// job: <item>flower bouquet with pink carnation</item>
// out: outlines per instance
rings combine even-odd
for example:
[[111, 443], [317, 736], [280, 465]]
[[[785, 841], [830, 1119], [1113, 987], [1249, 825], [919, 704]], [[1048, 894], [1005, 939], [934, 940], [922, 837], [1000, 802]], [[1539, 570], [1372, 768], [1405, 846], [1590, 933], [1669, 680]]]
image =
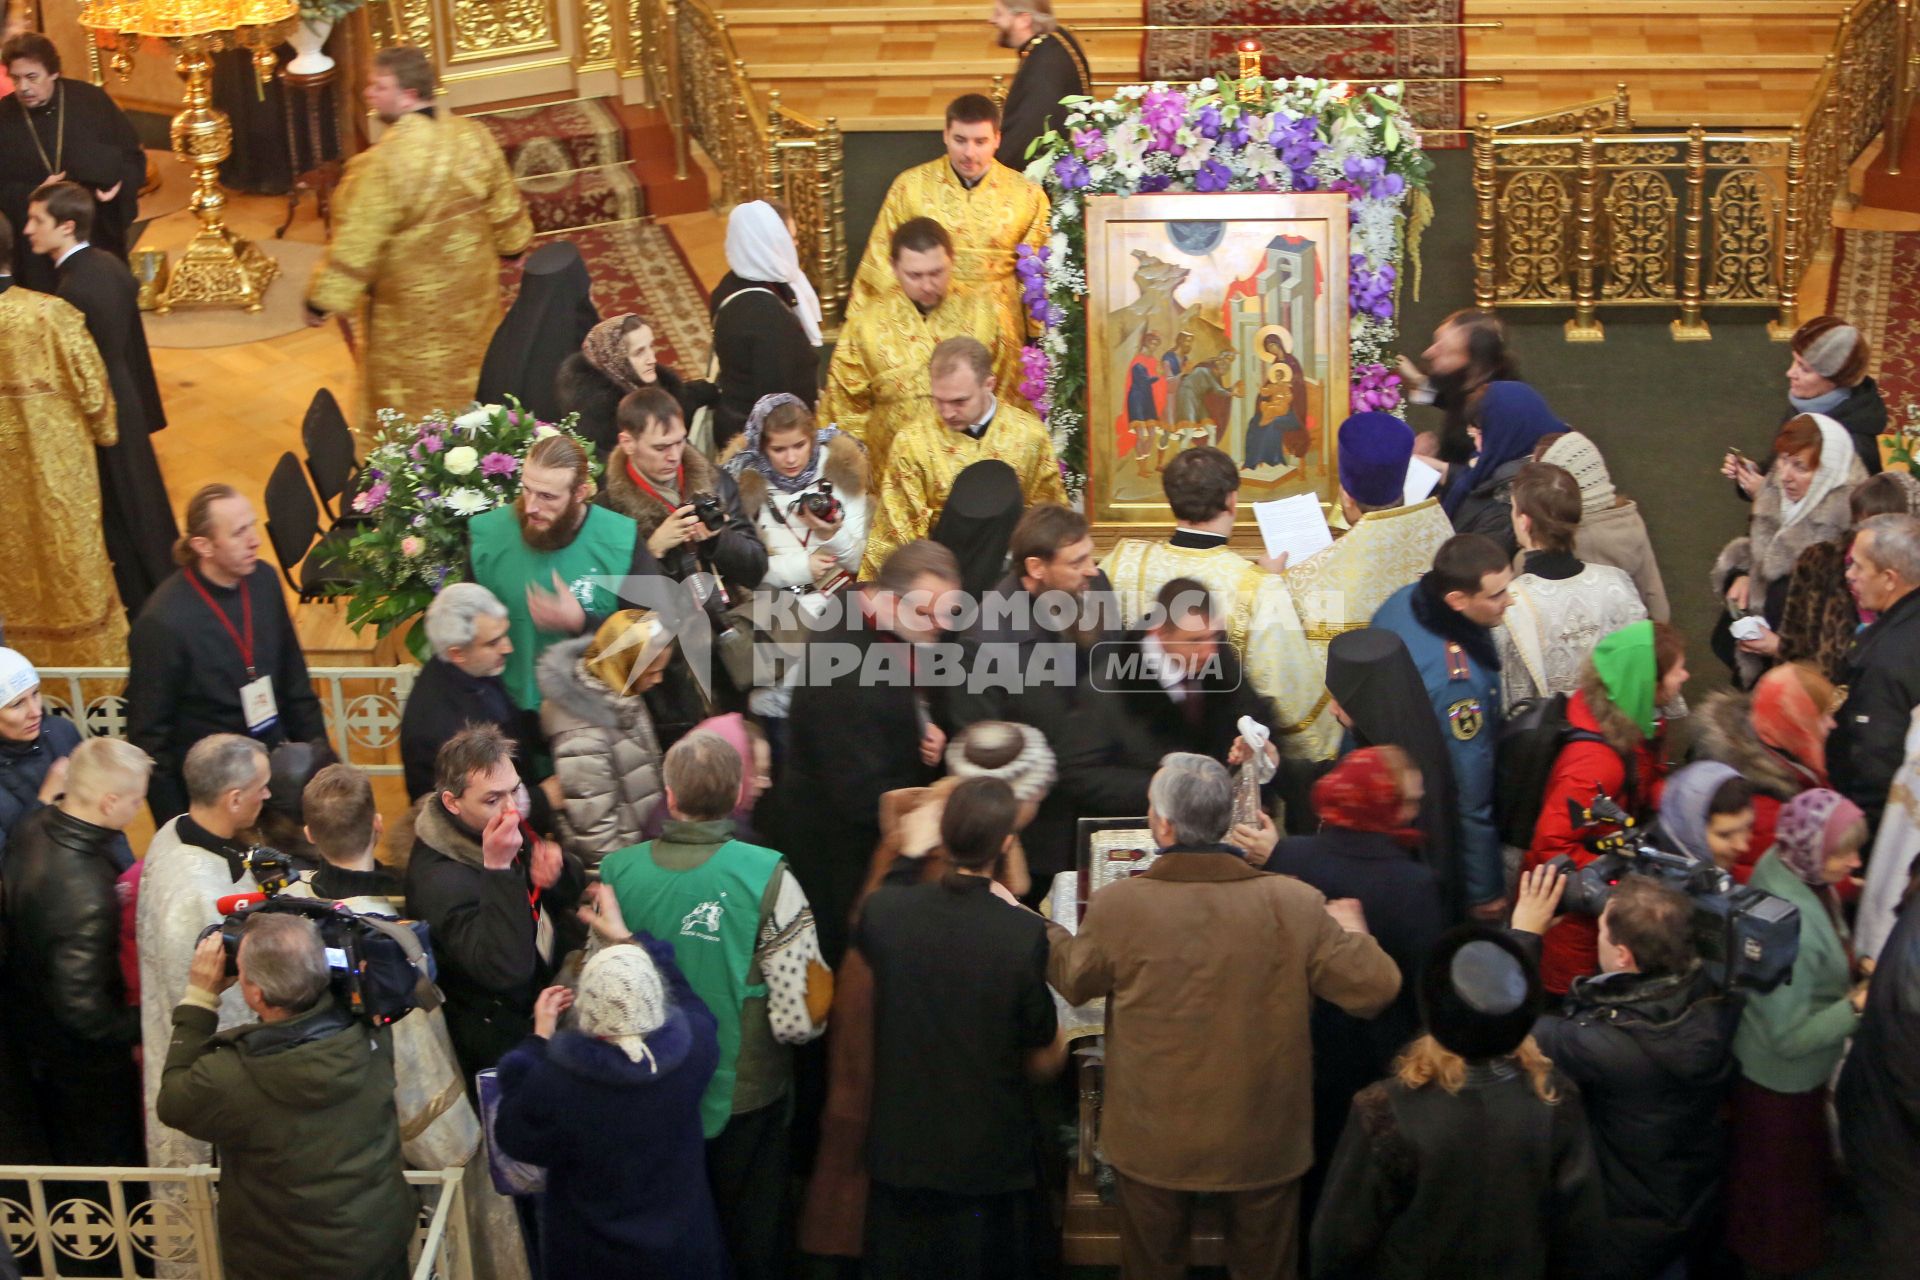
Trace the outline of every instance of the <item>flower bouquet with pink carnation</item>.
[[[355, 627], [372, 623], [382, 638], [422, 614], [442, 585], [461, 579], [468, 556], [467, 522], [475, 515], [515, 501], [520, 493], [522, 462], [536, 440], [556, 432], [573, 436], [586, 452], [596, 477], [601, 470], [593, 447], [578, 434], [573, 415], [558, 424], [542, 423], [511, 399], [504, 405], [478, 405], [456, 417], [436, 412], [413, 422], [394, 410], [381, 410], [375, 443], [362, 465], [348, 507], [359, 528], [348, 544], [345, 557], [359, 575], [347, 604], [347, 623]], [[406, 638], [416, 657], [425, 657], [424, 632], [415, 627]]]

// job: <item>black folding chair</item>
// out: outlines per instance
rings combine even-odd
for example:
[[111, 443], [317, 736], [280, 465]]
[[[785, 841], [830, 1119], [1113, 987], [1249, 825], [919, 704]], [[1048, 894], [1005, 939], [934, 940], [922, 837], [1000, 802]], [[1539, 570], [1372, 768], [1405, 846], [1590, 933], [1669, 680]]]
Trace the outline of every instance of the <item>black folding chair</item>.
[[359, 577], [357, 570], [346, 562], [345, 551], [351, 530], [337, 526], [321, 536], [320, 511], [296, 457], [291, 451], [281, 454], [265, 490], [266, 531], [287, 583], [302, 602], [335, 598], [349, 590]]
[[321, 504], [334, 522], [352, 518], [348, 503], [357, 466], [355, 439], [335, 397], [327, 388], [316, 391], [305, 416], [302, 429], [306, 467]]

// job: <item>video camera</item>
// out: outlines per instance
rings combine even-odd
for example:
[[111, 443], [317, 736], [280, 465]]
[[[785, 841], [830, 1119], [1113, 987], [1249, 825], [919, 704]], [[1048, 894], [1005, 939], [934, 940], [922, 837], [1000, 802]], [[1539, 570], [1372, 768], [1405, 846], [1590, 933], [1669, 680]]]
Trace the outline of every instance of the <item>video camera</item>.
[[390, 1024], [417, 1008], [438, 1008], [440, 998], [426, 924], [355, 911], [341, 903], [285, 894], [286, 887], [297, 879], [290, 856], [262, 845], [249, 848], [242, 860], [259, 886], [259, 892], [225, 896], [216, 904], [224, 919], [203, 929], [198, 938], [220, 935], [225, 952], [227, 976], [238, 977], [238, 947], [253, 916], [264, 913], [294, 914], [312, 920], [318, 928], [328, 962], [331, 992], [345, 1009], [379, 1027]]
[[1573, 825], [1577, 831], [1608, 822], [1621, 829], [1582, 840], [1597, 856], [1584, 867], [1575, 867], [1569, 854], [1554, 858], [1548, 865], [1559, 866], [1566, 878], [1561, 904], [1564, 910], [1597, 918], [1603, 911], [1615, 885], [1628, 874], [1647, 876], [1687, 894], [1693, 905], [1692, 935], [1702, 964], [1711, 981], [1720, 989], [1766, 993], [1788, 979], [1798, 952], [1799, 909], [1779, 897], [1736, 882], [1712, 862], [1687, 853], [1673, 853], [1655, 846], [1643, 828], [1611, 798], [1599, 793], [1587, 807], [1568, 800]]

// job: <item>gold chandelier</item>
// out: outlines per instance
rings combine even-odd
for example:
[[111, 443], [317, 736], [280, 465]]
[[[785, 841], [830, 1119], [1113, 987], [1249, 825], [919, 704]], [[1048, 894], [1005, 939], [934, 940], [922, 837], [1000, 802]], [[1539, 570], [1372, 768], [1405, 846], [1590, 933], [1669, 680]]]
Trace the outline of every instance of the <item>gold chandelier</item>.
[[223, 224], [225, 196], [218, 183], [218, 166], [231, 155], [232, 130], [228, 116], [211, 105], [211, 54], [235, 47], [251, 49], [256, 72], [263, 84], [273, 73], [275, 48], [298, 13], [298, 0], [82, 0], [80, 20], [85, 27], [115, 39], [109, 64], [123, 77], [130, 73], [133, 55], [143, 37], [163, 38], [175, 49], [175, 71], [185, 83], [185, 106], [170, 124], [173, 153], [194, 170], [195, 191], [189, 203], [202, 225], [181, 256], [154, 308], [161, 313], [176, 307], [241, 307], [254, 312], [263, 306], [264, 292], [279, 267], [255, 245], [235, 234]]

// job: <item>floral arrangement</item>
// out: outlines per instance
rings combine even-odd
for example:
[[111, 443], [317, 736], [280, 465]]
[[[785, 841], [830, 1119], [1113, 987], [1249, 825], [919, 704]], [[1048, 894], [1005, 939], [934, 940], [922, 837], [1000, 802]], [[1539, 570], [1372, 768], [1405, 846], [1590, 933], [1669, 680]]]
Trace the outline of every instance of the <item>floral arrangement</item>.
[[300, 0], [299, 6], [301, 19], [313, 23], [337, 23], [364, 5], [365, 0]]
[[1350, 198], [1350, 379], [1352, 408], [1397, 411], [1402, 407], [1400, 379], [1390, 365], [1409, 196], [1424, 187], [1431, 163], [1422, 152], [1419, 135], [1403, 112], [1398, 83], [1358, 92], [1343, 83], [1301, 78], [1277, 81], [1256, 77], [1244, 81], [1203, 79], [1187, 87], [1131, 85], [1108, 99], [1066, 98], [1065, 134], [1050, 130], [1036, 145], [1025, 175], [1044, 186], [1050, 198], [1052, 236], [1039, 250], [1021, 246], [1016, 266], [1024, 304], [1043, 334], [1023, 352], [1022, 392], [1046, 418], [1075, 490], [1084, 482], [1086, 368], [1084, 199], [1091, 195], [1176, 191], [1346, 192]]
[[[450, 580], [459, 580], [468, 555], [468, 521], [473, 517], [519, 497], [522, 462], [536, 440], [553, 434], [570, 434], [582, 445], [597, 476], [596, 449], [576, 433], [574, 415], [557, 425], [541, 422], [513, 401], [506, 405], [478, 405], [456, 418], [437, 412], [412, 423], [394, 409], [381, 410], [375, 442], [363, 464], [350, 509], [366, 523], [347, 545], [346, 557], [360, 572], [346, 610], [348, 625], [374, 624], [382, 637], [424, 612], [438, 590]], [[415, 627], [407, 639], [416, 656], [424, 656], [425, 636]]]

